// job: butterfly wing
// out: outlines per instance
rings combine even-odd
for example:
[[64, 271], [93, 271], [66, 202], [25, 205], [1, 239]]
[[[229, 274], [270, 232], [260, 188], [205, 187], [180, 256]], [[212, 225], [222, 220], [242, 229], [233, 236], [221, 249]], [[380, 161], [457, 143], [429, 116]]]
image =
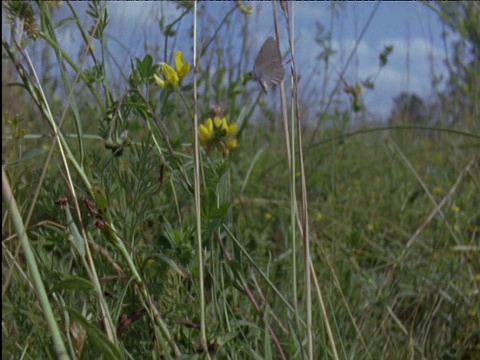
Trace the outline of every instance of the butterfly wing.
[[282, 62], [281, 54], [276, 42], [273, 37], [269, 37], [265, 41], [260, 50], [255, 61], [253, 73], [253, 78], [259, 82], [266, 93], [268, 88], [276, 86], [283, 80], [285, 72]]

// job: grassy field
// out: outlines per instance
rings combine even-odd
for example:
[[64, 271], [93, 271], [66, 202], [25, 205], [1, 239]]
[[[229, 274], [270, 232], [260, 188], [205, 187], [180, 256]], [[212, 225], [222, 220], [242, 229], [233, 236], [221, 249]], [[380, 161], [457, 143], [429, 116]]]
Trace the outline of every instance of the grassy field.
[[[318, 115], [296, 110], [301, 102], [282, 85], [275, 93], [288, 112], [272, 109], [260, 91], [248, 94], [243, 84], [249, 79], [221, 64], [215, 69], [205, 64], [194, 76], [194, 62], [172, 48], [161, 49], [169, 57], [156, 64], [151, 53], [132, 61], [131, 71], [120, 80], [103, 56], [108, 50], [106, 2], [91, 2], [88, 6], [91, 28], [76, 18], [77, 31], [84, 34], [85, 43], [78, 60], [70, 58], [57, 39], [62, 24], [52, 20], [57, 3], [3, 2], [2, 8], [16, 25], [17, 36], [2, 39], [2, 198], [2, 359], [368, 359], [480, 359], [480, 66], [477, 58], [466, 64], [460, 57], [451, 62], [463, 71], [451, 71], [449, 89], [440, 97], [443, 122], [414, 124], [409, 111], [388, 122], [373, 122], [363, 106], [359, 84], [334, 96], [348, 104], [343, 107], [332, 101]], [[480, 53], [480, 5], [464, 1], [458, 8], [471, 15], [463, 19], [453, 7], [431, 5], [460, 36], [474, 55]], [[160, 26], [163, 38], [175, 39], [175, 21]], [[237, 3], [233, 11], [246, 18], [250, 15], [249, 3]], [[194, 18], [193, 4], [182, 4], [185, 16]], [[211, 108], [214, 99], [227, 99], [228, 106]], [[46, 49], [31, 55], [32, 39]], [[350, 125], [360, 116], [363, 125]], [[77, 17], [72, 6], [69, 18]], [[195, 60], [208, 64], [208, 57]]]

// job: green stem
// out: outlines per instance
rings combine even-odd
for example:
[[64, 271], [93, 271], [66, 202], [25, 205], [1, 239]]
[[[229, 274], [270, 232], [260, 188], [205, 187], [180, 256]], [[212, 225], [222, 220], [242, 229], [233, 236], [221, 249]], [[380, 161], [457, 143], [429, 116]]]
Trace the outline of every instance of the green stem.
[[51, 306], [49, 302], [48, 298], [33, 251], [30, 244], [20, 213], [15, 200], [6, 174], [3, 165], [2, 168], [2, 191], [3, 199], [7, 204], [13, 223], [21, 243], [23, 250], [39, 299], [41, 305], [45, 315], [46, 320], [52, 336], [55, 350], [58, 359], [67, 360], [69, 357]]

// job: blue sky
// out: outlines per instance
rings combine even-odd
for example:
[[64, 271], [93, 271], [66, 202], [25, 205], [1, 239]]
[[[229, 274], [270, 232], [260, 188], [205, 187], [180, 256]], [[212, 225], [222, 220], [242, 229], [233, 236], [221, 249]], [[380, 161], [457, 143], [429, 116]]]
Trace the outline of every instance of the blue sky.
[[[347, 82], [353, 83], [377, 72], [380, 53], [385, 45], [393, 45], [394, 49], [389, 62], [378, 75], [374, 90], [365, 91], [364, 101], [370, 112], [382, 117], [389, 116], [393, 98], [403, 91], [414, 92], [428, 100], [435, 96], [431, 84], [433, 75], [438, 76], [447, 71], [444, 65], [445, 55], [441, 35], [443, 28], [438, 16], [424, 4], [417, 2], [383, 2], [379, 4], [372, 2], [346, 2], [341, 5], [333, 24], [333, 46], [337, 53], [332, 62], [339, 72], [342, 69], [370, 15], [377, 8], [353, 59], [344, 76]], [[295, 22], [297, 38], [296, 49], [297, 64], [304, 79], [311, 78], [311, 84], [322, 84], [324, 73], [312, 71], [318, 67], [317, 56], [320, 50], [314, 41], [316, 33], [316, 22], [321, 22], [328, 30], [332, 23], [332, 3], [324, 2], [295, 2]], [[121, 3], [114, 11], [112, 3], [110, 14], [122, 24], [126, 39], [134, 39], [138, 31], [147, 33], [150, 26], [154, 27], [160, 12], [158, 3], [143, 4], [135, 3]], [[266, 38], [274, 33], [271, 2], [250, 2], [245, 4], [254, 6], [250, 27], [252, 34], [257, 34], [252, 39], [252, 48], [257, 50]], [[220, 18], [235, 5], [230, 2], [217, 3], [208, 2], [204, 4], [204, 17], [199, 17], [200, 21], [207, 19], [207, 14], [213, 18]], [[163, 11], [173, 19], [178, 15], [175, 4], [163, 4]], [[336, 71], [332, 68], [328, 90], [331, 91], [338, 78]], [[256, 50], [252, 50], [249, 67], [253, 63]], [[182, 28], [188, 31], [190, 18]], [[142, 45], [136, 45], [139, 52], [143, 51]], [[280, 16], [280, 25], [284, 24], [284, 19]], [[240, 30], [237, 38], [239, 43], [241, 35]], [[145, 28], [139, 28], [139, 23]], [[281, 50], [286, 51], [286, 45]]]
[[[337, 72], [343, 68], [369, 17], [376, 10], [370, 23], [344, 76], [346, 82], [355, 83], [378, 71], [379, 55], [385, 45], [393, 45], [394, 49], [387, 65], [379, 73], [375, 80], [375, 89], [364, 91], [365, 106], [377, 118], [387, 118], [395, 96], [404, 91], [417, 93], [426, 100], [433, 100], [435, 92], [431, 84], [434, 75], [448, 77], [444, 63], [446, 56], [441, 36], [444, 29], [437, 15], [424, 4], [416, 2], [335, 2], [295, 2], [296, 60], [302, 80], [300, 84], [300, 95], [303, 87], [309, 86], [310, 94], [321, 89], [325, 75], [317, 58], [320, 48], [314, 41], [317, 31], [316, 22], [322, 23], [326, 29], [332, 28], [333, 39], [332, 44], [337, 53], [332, 58], [332, 67], [328, 75], [327, 91], [331, 91], [338, 80]], [[181, 13], [176, 3], [160, 1], [145, 2], [141, 1], [115, 2], [108, 2], [110, 22], [106, 30], [127, 47], [117, 47], [117, 59], [128, 73], [132, 57], [143, 57], [145, 53], [145, 41], [161, 48], [163, 43], [157, 23], [163, 14], [169, 23]], [[249, 26], [251, 33], [249, 40], [251, 49], [247, 56], [246, 72], [252, 66], [256, 52], [267, 37], [274, 34], [271, 2], [244, 2], [254, 7]], [[207, 26], [214, 29], [226, 13], [235, 6], [233, 2], [201, 2], [202, 15], [199, 19], [198, 27]], [[191, 12], [180, 23], [176, 48], [185, 52], [187, 59], [191, 59], [191, 42], [182, 42], [191, 29], [193, 18]], [[78, 55], [81, 41], [73, 25], [63, 27], [59, 35], [71, 52]], [[242, 30], [239, 26], [237, 33], [220, 34], [234, 47], [241, 43]], [[80, 14], [85, 12], [88, 4], [79, 2], [74, 4]], [[68, 8], [64, 5], [57, 14], [59, 18], [69, 14]], [[282, 33], [282, 51], [286, 51], [286, 34]], [[332, 16], [332, 6], [340, 6], [336, 16]], [[284, 29], [285, 20], [282, 15], [279, 22]], [[235, 15], [231, 21], [238, 21], [240, 15]], [[155, 59], [162, 62], [166, 59]]]

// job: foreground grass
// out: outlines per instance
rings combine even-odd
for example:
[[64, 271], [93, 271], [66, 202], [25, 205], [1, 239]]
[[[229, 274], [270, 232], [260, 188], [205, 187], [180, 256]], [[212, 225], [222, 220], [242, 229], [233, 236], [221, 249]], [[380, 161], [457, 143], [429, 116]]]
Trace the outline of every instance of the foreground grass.
[[[312, 262], [328, 305], [328, 313], [342, 357], [369, 358], [401, 358], [413, 356], [432, 358], [473, 358], [478, 351], [478, 222], [479, 218], [478, 163], [476, 143], [447, 134], [435, 139], [424, 135], [411, 136], [406, 142], [395, 134], [373, 133], [351, 138], [332, 150], [330, 145], [313, 149], [308, 157], [309, 193], [312, 215]], [[277, 356], [271, 346], [262, 316], [274, 327], [286, 352], [295, 357], [297, 329], [293, 315], [274, 290], [273, 285], [289, 300], [292, 295], [291, 248], [288, 242], [288, 197], [285, 193], [286, 174], [279, 158], [279, 164], [262, 173], [262, 165], [257, 165], [242, 195], [234, 196], [231, 219], [237, 240], [253, 259], [249, 261], [223, 233], [208, 238], [205, 249], [208, 332], [211, 345], [221, 357]], [[148, 155], [148, 147], [141, 147], [112, 162], [106, 170], [99, 168], [92, 174], [109, 190], [108, 197], [116, 228], [130, 249], [150, 292], [182, 353], [194, 354], [198, 346], [197, 277], [192, 229], [188, 224], [189, 197], [176, 190], [171, 175], [166, 175], [162, 184], [158, 183], [157, 161]], [[40, 195], [28, 233], [58, 320], [72, 343], [87, 358], [95, 357], [99, 347], [86, 333], [65, 309], [77, 309], [101, 333], [99, 315], [92, 288], [79, 281], [86, 276], [70, 241], [64, 212], [54, 203], [65, 191], [56, 170], [46, 176], [44, 187], [51, 190]], [[142, 312], [142, 304], [125, 262], [87, 215], [85, 224], [93, 239], [94, 259], [108, 306], [115, 320], [121, 346], [131, 358], [152, 357], [152, 324]], [[26, 352], [30, 358], [49, 357], [50, 341], [43, 335], [44, 321], [22, 257], [14, 257], [19, 240], [5, 227], [3, 237], [3, 274], [11, 274], [3, 303], [3, 355]], [[231, 178], [232, 195], [238, 192], [253, 156], [246, 147], [239, 150]], [[315, 343], [319, 356], [328, 358], [327, 341], [319, 311], [314, 311]], [[27, 177], [34, 183], [38, 174], [23, 162], [11, 168], [11, 178]], [[32, 188], [17, 181], [17, 202], [28, 209]], [[257, 312], [245, 292], [245, 284], [252, 290], [266, 316]], [[281, 153], [280, 149], [268, 149], [260, 157], [266, 160], [269, 152]], [[123, 329], [121, 325], [128, 316], [132, 321]], [[257, 266], [268, 278], [270, 285], [259, 273]], [[235, 260], [227, 258], [225, 248]], [[87, 161], [95, 161], [92, 154]]]
[[[23, 72], [25, 63], [12, 61], [27, 92], [54, 133], [59, 133], [57, 142], [11, 117], [2, 124], [5, 131], [3, 193], [4, 205], [2, 241], [2, 281], [3, 287], [2, 358], [57, 358], [60, 343], [65, 345], [65, 358], [219, 358], [240, 359], [307, 358], [306, 293], [312, 291], [312, 327], [315, 358], [396, 359], [412, 358], [475, 359], [480, 351], [479, 260], [479, 137], [474, 131], [433, 128], [430, 132], [398, 127], [387, 129], [324, 130], [304, 151], [309, 214], [310, 256], [314, 278], [312, 290], [305, 283], [304, 248], [300, 231], [292, 235], [297, 221], [292, 206], [285, 146], [280, 131], [266, 131], [264, 124], [248, 124], [241, 135], [239, 146], [227, 155], [215, 151], [201, 156], [201, 217], [194, 208], [193, 131], [189, 118], [189, 87], [152, 88], [153, 73], [158, 71], [147, 56], [134, 64], [129, 80], [130, 92], [104, 102], [95, 87], [89, 87], [99, 109], [84, 106], [83, 94], [68, 99], [73, 119], [60, 131], [49, 110], [54, 104], [35, 80], [35, 68]], [[2, 44], [10, 59], [26, 59], [24, 51]], [[55, 43], [48, 21], [48, 8], [43, 8], [45, 38]], [[123, 117], [129, 117], [131, 142], [122, 137]], [[196, 221], [200, 219], [203, 261], [199, 261]], [[229, 118], [246, 113], [246, 105], [231, 106]], [[31, 246], [39, 274], [33, 274], [32, 259], [27, 256], [26, 243]], [[97, 132], [89, 130], [98, 126], [85, 119], [100, 119], [101, 125]], [[46, 304], [38, 299], [42, 286], [47, 293]], [[206, 349], [202, 341], [202, 325], [206, 326]], [[98, 79], [109, 96], [107, 79]], [[204, 317], [200, 311], [201, 296], [205, 297]], [[100, 3], [92, 8], [102, 20]], [[18, 222], [26, 224], [27, 232], [18, 231]], [[201, 112], [207, 117], [206, 98]], [[19, 208], [19, 217], [12, 211], [13, 205]]]

